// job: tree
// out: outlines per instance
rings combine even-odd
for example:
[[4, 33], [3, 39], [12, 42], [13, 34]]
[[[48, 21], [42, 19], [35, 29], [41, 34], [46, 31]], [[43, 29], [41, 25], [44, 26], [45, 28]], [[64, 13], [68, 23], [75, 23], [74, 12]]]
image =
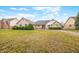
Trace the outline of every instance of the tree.
[[79, 11], [78, 14], [77, 14], [75, 23], [76, 29], [79, 29]]

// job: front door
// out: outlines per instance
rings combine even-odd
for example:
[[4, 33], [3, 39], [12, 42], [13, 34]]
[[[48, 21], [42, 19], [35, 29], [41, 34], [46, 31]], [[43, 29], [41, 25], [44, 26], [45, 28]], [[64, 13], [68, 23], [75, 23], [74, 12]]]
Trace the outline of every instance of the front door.
[[45, 25], [42, 25], [42, 29], [45, 29]]

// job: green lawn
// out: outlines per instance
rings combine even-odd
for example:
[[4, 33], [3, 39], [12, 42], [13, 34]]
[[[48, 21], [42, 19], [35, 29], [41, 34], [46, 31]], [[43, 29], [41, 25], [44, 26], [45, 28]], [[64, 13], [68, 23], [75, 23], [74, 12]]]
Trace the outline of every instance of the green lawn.
[[39, 52], [37, 53], [41, 52], [39, 53], [43, 52], [41, 53], [46, 52], [79, 52], [79, 37], [75, 36], [77, 37], [69, 35], [58, 31], [46, 30], [0, 30], [0, 52], [8, 52], [8, 53], [12, 52], [12, 53], [16, 52], [20, 53], [21, 52], [25, 53], [26, 52]]

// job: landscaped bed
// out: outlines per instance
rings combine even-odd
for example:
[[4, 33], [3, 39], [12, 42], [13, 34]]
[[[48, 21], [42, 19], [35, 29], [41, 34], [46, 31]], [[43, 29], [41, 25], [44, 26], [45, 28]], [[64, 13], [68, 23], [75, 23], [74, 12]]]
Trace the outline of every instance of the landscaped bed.
[[35, 53], [40, 52], [40, 53], [43, 52], [79, 52], [79, 37], [63, 33], [63, 32], [52, 30], [0, 30], [0, 52], [10, 52], [14, 53], [15, 52], [20, 52], [18, 53], [23, 52], [25, 53], [26, 52], [37, 52]]

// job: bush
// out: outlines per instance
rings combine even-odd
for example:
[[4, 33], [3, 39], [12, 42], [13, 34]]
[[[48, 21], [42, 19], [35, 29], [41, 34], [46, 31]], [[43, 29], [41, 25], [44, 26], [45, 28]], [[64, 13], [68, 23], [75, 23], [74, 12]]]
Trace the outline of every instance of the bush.
[[34, 30], [34, 28], [32, 24], [29, 24], [27, 27], [28, 30]]
[[13, 26], [12, 29], [17, 30], [34, 30], [34, 28], [32, 24], [27, 25], [29, 26]]
[[19, 26], [19, 30], [25, 30], [25, 26]]
[[12, 29], [17, 30], [20, 28], [17, 26], [13, 26]]
[[29, 26], [25, 26], [24, 29], [24, 30], [28, 30], [27, 27]]
[[63, 28], [60, 27], [49, 27], [50, 30], [59, 30]]

